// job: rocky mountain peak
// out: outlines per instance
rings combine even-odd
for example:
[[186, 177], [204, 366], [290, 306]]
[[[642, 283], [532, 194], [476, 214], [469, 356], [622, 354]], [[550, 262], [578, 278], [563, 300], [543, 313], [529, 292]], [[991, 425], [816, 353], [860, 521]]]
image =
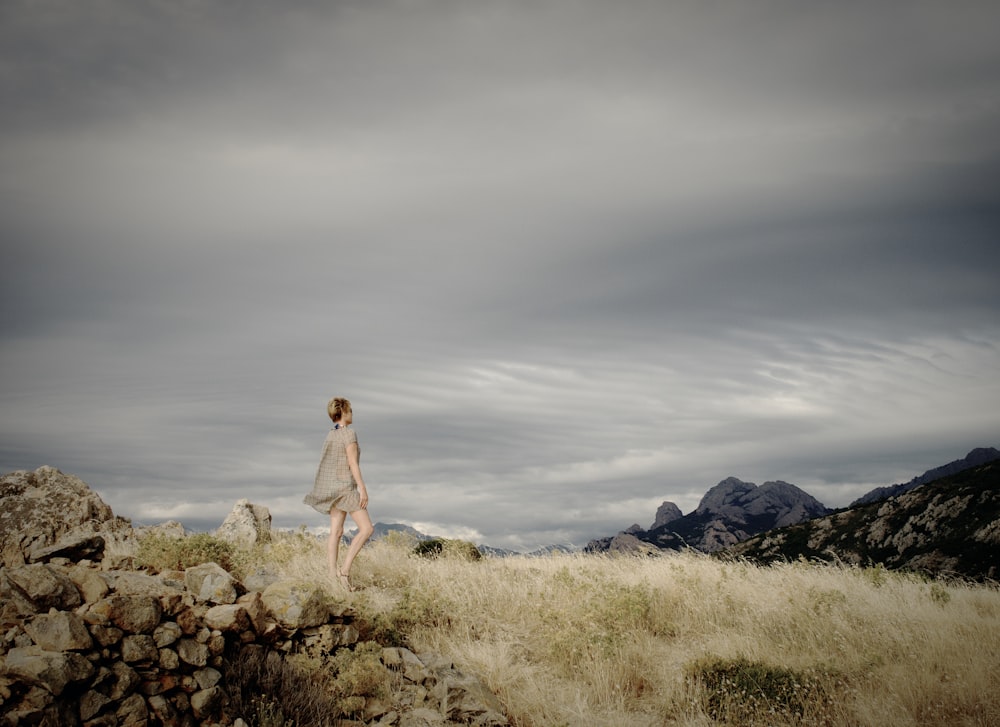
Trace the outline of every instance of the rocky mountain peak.
[[741, 498], [757, 489], [756, 484], [742, 481], [735, 477], [728, 477], [707, 491], [695, 511], [696, 514], [703, 515], [723, 512], [730, 508]]
[[660, 527], [680, 518], [683, 516], [682, 512], [676, 504], [670, 501], [664, 501], [657, 510], [654, 522], [650, 529], [654, 529]]

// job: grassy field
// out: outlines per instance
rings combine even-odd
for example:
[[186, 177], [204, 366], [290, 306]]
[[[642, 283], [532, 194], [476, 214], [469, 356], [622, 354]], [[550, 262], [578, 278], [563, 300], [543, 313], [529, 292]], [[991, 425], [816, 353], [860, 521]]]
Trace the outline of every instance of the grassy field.
[[688, 553], [649, 558], [568, 555], [472, 560], [457, 551], [432, 559], [411, 554], [412, 543], [392, 538], [369, 544], [358, 558], [352, 578], [362, 590], [349, 595], [326, 577], [323, 544], [301, 534], [280, 536], [262, 555], [267, 565], [285, 575], [324, 584], [335, 598], [350, 601], [379, 641], [442, 654], [481, 678], [498, 695], [513, 723], [522, 727], [733, 724], [746, 725], [1000, 725], [1000, 593], [996, 586], [941, 583], [879, 569], [861, 569], [799, 563], [761, 567]]

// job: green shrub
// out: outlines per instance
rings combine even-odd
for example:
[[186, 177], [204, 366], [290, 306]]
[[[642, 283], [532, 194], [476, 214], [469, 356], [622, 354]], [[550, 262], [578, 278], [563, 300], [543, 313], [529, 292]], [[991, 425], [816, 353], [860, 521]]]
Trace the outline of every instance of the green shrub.
[[434, 557], [445, 556], [474, 561], [480, 560], [482, 555], [475, 544], [467, 541], [439, 538], [435, 538], [418, 543], [413, 550], [414, 554], [425, 557]]
[[387, 696], [390, 677], [388, 669], [381, 662], [382, 646], [374, 642], [359, 643], [354, 649], [340, 648], [329, 662], [335, 674], [331, 688], [339, 710], [343, 715], [356, 715], [363, 711], [367, 698]]
[[237, 550], [232, 544], [204, 532], [181, 538], [159, 535], [150, 535], [140, 541], [135, 560], [137, 566], [157, 571], [168, 570], [183, 570], [196, 565], [213, 562], [231, 573], [236, 569], [238, 558]]
[[733, 659], [709, 658], [691, 664], [685, 669], [688, 682], [699, 686], [703, 693], [703, 707], [710, 718], [723, 723], [740, 725], [773, 724], [779, 720], [800, 723], [807, 709], [814, 712], [825, 708], [831, 701], [823, 684], [831, 677], [817, 672], [802, 672], [751, 661], [744, 658]]

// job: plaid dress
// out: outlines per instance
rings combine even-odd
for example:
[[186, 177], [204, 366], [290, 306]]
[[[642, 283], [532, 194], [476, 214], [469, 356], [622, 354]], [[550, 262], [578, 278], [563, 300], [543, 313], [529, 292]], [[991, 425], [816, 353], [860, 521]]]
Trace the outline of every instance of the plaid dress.
[[304, 502], [321, 513], [328, 514], [334, 508], [348, 512], [354, 512], [361, 509], [359, 492], [348, 462], [347, 446], [352, 443], [357, 444], [357, 437], [355, 431], [347, 426], [331, 429], [324, 442], [321, 459], [317, 472], [312, 492], [304, 498]]

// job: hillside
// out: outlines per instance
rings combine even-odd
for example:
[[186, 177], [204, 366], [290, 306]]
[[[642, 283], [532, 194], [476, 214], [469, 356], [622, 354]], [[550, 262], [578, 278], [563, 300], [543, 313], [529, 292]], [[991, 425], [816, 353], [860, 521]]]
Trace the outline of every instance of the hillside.
[[919, 571], [931, 574], [954, 575], [976, 580], [997, 579], [1000, 560], [1000, 461], [956, 473], [923, 485], [888, 500], [866, 504], [751, 538], [728, 549], [725, 553], [761, 563], [802, 558], [858, 564], [882, 564], [887, 568]]
[[849, 504], [851, 508], [887, 499], [902, 494], [919, 486], [960, 472], [970, 468], [1000, 460], [1000, 450], [991, 447], [973, 449], [963, 458], [929, 470], [905, 483], [876, 488]]

